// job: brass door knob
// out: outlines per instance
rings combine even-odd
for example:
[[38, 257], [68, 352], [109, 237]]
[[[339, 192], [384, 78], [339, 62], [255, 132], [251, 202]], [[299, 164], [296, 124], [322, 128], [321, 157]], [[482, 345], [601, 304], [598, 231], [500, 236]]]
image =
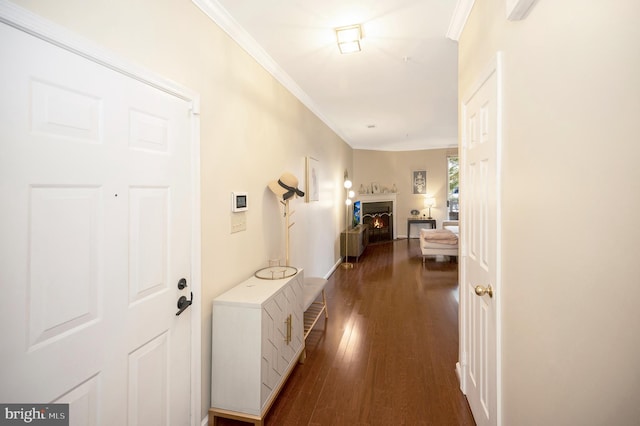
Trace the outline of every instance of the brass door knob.
[[475, 288], [475, 293], [479, 296], [483, 296], [487, 293], [491, 299], [493, 296], [493, 290], [490, 284], [486, 287], [485, 287], [481, 285], [477, 285]]

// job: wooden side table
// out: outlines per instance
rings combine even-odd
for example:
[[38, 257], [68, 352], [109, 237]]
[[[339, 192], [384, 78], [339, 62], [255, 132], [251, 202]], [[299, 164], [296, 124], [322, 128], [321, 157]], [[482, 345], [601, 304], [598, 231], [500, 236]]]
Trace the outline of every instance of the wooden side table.
[[410, 237], [410, 228], [411, 224], [424, 223], [429, 223], [431, 228], [432, 229], [436, 229], [436, 220], [434, 219], [412, 218], [408, 218], [407, 223], [407, 238], [409, 241]]

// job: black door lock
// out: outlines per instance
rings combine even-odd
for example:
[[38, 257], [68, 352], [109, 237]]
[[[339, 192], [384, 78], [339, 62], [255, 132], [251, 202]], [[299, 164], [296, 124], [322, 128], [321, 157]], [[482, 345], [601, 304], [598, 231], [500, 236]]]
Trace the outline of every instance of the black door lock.
[[187, 282], [185, 278], [181, 278], [178, 283], [178, 289], [182, 290], [183, 289], [187, 287]]

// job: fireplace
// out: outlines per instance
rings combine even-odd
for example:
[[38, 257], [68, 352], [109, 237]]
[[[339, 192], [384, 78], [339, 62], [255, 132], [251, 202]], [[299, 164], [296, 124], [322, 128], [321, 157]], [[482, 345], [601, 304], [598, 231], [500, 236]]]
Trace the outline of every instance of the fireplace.
[[376, 201], [372, 202], [363, 202], [362, 207], [362, 223], [368, 225], [368, 238], [370, 243], [386, 241], [390, 241], [394, 239], [393, 224], [393, 209], [394, 205], [393, 201]]

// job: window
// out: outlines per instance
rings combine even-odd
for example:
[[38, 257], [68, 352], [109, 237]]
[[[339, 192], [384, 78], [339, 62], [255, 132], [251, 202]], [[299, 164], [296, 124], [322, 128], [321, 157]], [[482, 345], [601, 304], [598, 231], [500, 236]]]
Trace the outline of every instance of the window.
[[447, 157], [448, 167], [448, 196], [447, 200], [448, 214], [448, 220], [458, 220], [459, 214], [459, 203], [458, 199], [459, 191], [459, 157], [456, 155]]

